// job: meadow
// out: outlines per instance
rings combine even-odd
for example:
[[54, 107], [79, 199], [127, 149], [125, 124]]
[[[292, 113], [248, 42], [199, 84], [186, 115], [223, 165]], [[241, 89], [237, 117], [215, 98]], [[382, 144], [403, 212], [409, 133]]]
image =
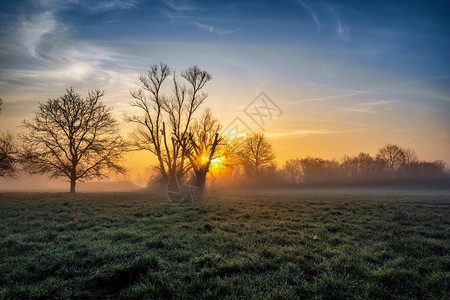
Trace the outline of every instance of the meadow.
[[142, 192], [82, 194], [46, 193], [0, 193], [0, 299], [117, 299], [300, 299], [450, 299], [450, 193], [446, 191], [426, 191], [304, 190], [299, 191], [243, 191], [224, 193], [210, 193], [197, 203], [170, 204], [160, 195]]

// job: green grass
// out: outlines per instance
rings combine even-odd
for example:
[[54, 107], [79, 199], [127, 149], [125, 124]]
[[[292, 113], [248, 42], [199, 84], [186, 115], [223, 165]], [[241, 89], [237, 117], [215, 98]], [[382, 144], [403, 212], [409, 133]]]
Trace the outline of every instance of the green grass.
[[296, 299], [300, 298], [327, 299], [355, 298], [360, 299], [448, 299], [450, 295], [450, 200], [448, 193], [436, 193], [340, 191], [317, 192], [313, 191], [279, 191], [259, 193], [242, 192], [209, 195], [198, 204], [170, 205], [160, 196], [140, 193], [80, 194], [75, 195], [42, 193], [0, 193], [0, 298], [7, 299], [92, 298], [159, 299], [181, 298], [188, 299], [246, 298]]

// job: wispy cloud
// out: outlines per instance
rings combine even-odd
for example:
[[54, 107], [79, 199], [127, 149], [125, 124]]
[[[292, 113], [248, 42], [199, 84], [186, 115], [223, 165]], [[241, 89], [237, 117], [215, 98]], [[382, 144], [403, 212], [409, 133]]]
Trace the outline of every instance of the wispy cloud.
[[325, 5], [326, 8], [332, 15], [335, 20], [335, 28], [337, 35], [338, 33], [339, 38], [345, 41], [349, 40], [349, 35], [350, 27], [345, 24], [342, 20], [339, 14], [335, 8], [328, 4]]
[[415, 85], [421, 83], [429, 82], [437, 80], [450, 78], [450, 75], [445, 75], [443, 76], [436, 76], [428, 77], [412, 81], [403, 82], [401, 83], [395, 84], [395, 86], [408, 85]]
[[211, 32], [215, 31], [214, 30], [214, 26], [210, 25], [197, 22], [194, 24], [200, 29], [205, 30]]
[[203, 30], [213, 33], [215, 33], [223, 35], [230, 34], [239, 31], [239, 29], [228, 30], [224, 30], [216, 28], [212, 25], [202, 23], [198, 22], [193, 23], [200, 29]]
[[32, 16], [29, 20], [22, 18], [17, 29], [16, 33], [22, 38], [22, 42], [31, 56], [45, 59], [54, 47], [58, 46], [59, 42], [61, 42], [61, 36], [63, 36], [66, 30], [65, 26], [57, 22], [54, 16], [51, 12], [47, 11], [46, 12]]
[[[295, 104], [307, 102], [324, 101], [338, 99], [346, 98], [358, 95], [364, 94], [370, 92], [367, 90], [363, 90], [361, 91], [357, 91], [345, 94], [338, 95], [324, 96], [326, 97], [311, 98], [300, 100], [292, 101], [286, 103], [288, 104]], [[300, 96], [294, 95], [295, 97], [299, 97]]]
[[302, 0], [297, 0], [298, 3], [306, 10], [313, 20], [317, 28], [317, 31], [320, 32], [320, 23], [316, 13], [311, 7]]
[[137, 8], [137, 6], [140, 0], [99, 0], [95, 1], [73, 0], [40, 0], [39, 3], [41, 7], [47, 10], [55, 11], [69, 8], [73, 7], [77, 7], [81, 8], [87, 12], [94, 14], [101, 13], [114, 10], [124, 10], [133, 9]]
[[357, 132], [362, 130], [365, 128], [356, 128], [337, 130], [330, 129], [324, 128], [318, 128], [316, 129], [287, 130], [281, 131], [276, 131], [268, 132], [267, 135], [272, 138], [277, 138], [279, 137], [284, 138], [288, 137], [293, 138], [298, 138], [319, 135], [342, 134], [346, 133]]
[[93, 12], [94, 13], [100, 13], [113, 10], [133, 9], [137, 8], [138, 1], [134, 0], [108, 0], [104, 1], [98, 1], [90, 2], [84, 7], [87, 7], [89, 11]]
[[[87, 89], [100, 88], [108, 90], [115, 90], [117, 94], [123, 95], [120, 90], [127, 92], [129, 87], [133, 85], [135, 81], [136, 72], [124, 58], [112, 48], [98, 45], [91, 41], [78, 40], [71, 33], [71, 28], [61, 23], [55, 15], [56, 11], [45, 10], [38, 12], [31, 16], [18, 18], [16, 22], [9, 24], [7, 34], [2, 37], [3, 42], [0, 46], [0, 88], [5, 98], [11, 98], [17, 89], [21, 90], [20, 96], [16, 97], [21, 103], [17, 102], [18, 107], [24, 103], [35, 103], [37, 95], [50, 95], [56, 90], [60, 92], [65, 88], [72, 85], [77, 88]], [[11, 115], [23, 113], [23, 109], [18, 109], [11, 111]]]
[[167, 6], [176, 11], [189, 11], [202, 10], [202, 8], [188, 1], [184, 1], [168, 0], [162, 0]]
[[51, 54], [54, 49], [65, 46], [70, 43], [70, 39], [66, 39], [68, 27], [58, 22], [55, 17], [53, 12], [46, 11], [37, 13], [28, 17], [19, 17], [16, 21], [5, 26], [1, 37], [2, 43], [0, 43], [0, 68], [13, 68], [17, 66], [24, 68], [34, 67], [47, 61], [51, 60]]
[[340, 18], [341, 17], [337, 16], [337, 24], [336, 28], [339, 35], [342, 40], [348, 40], [349, 38], [349, 27], [342, 23]]
[[378, 112], [374, 111], [374, 108], [383, 105], [395, 102], [394, 100], [377, 100], [379, 101], [374, 101], [359, 103], [349, 108], [344, 109], [347, 112], [357, 112], [375, 114], [380, 114], [380, 112]]
[[176, 20], [175, 16], [172, 13], [165, 9], [162, 9], [160, 10], [163, 15], [167, 16], [167, 17], [170, 21], [170, 23], [174, 24]]

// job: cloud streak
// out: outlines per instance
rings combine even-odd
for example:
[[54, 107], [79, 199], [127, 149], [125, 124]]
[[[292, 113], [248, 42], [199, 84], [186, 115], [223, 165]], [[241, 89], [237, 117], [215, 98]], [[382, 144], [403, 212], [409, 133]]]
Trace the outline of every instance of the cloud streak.
[[201, 10], [201, 8], [193, 4], [188, 1], [184, 1], [166, 0], [162, 0], [168, 7], [176, 11], [183, 12], [188, 11], [192, 11]]
[[200, 29], [203, 30], [213, 33], [216, 33], [222, 35], [230, 34], [235, 32], [239, 31], [239, 29], [227, 30], [218, 29], [211, 25], [198, 22], [193, 23]]
[[[361, 90], [363, 91], [358, 91], [341, 95], [336, 95], [321, 97], [316, 98], [312, 98], [301, 100], [286, 102], [289, 104], [296, 104], [308, 102], [324, 101], [337, 99], [341, 99], [351, 97], [353, 96], [365, 94], [369, 92], [368, 90]], [[293, 95], [296, 97], [299, 97], [295, 95]]]
[[379, 100], [377, 101], [373, 101], [361, 103], [357, 103], [355, 106], [345, 109], [346, 112], [356, 112], [365, 113], [376, 114], [380, 114], [380, 113], [373, 110], [376, 107], [394, 102], [396, 101], [392, 100]]
[[289, 130], [281, 132], [282, 131], [276, 132], [269, 132], [267, 135], [272, 138], [284, 138], [288, 137], [293, 138], [299, 138], [320, 135], [340, 134], [356, 132], [363, 130], [363, 128], [356, 128], [339, 130], [335, 130], [323, 128], [319, 128], [317, 129], [294, 130]]
[[91, 14], [98, 14], [110, 11], [117, 10], [123, 10], [136, 9], [140, 1], [141, 0], [99, 0], [95, 1], [73, 0], [40, 0], [39, 3], [42, 8], [49, 11], [57, 11], [65, 9], [74, 8], [80, 8], [87, 12]]
[[297, 0], [298, 3], [306, 10], [313, 20], [317, 28], [317, 31], [320, 32], [321, 25], [320, 24], [319, 20], [315, 11], [307, 4], [302, 0]]
[[338, 13], [335, 8], [328, 4], [326, 4], [326, 8], [332, 15], [335, 20], [335, 28], [337, 35], [338, 33], [339, 38], [345, 41], [349, 40], [349, 35], [350, 27], [345, 24]]
[[136, 9], [137, 7], [138, 2], [134, 0], [111, 0], [109, 1], [98, 1], [90, 2], [85, 6], [90, 12], [95, 13], [101, 13], [113, 10], [121, 10]]

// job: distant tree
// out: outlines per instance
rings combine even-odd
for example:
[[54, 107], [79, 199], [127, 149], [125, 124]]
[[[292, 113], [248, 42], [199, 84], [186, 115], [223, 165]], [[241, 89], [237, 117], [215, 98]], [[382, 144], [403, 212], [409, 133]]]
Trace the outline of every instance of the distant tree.
[[[17, 171], [17, 147], [14, 142], [14, 138], [12, 134], [8, 132], [9, 133], [1, 133], [0, 138], [0, 177], [11, 177], [15, 175]], [[0, 113], [1, 115], [3, 101], [4, 100], [0, 99]]]
[[126, 144], [119, 134], [118, 122], [112, 117], [111, 108], [106, 107], [101, 101], [104, 92], [97, 90], [88, 92], [88, 97], [83, 98], [70, 87], [63, 96], [39, 104], [39, 108], [33, 120], [24, 120], [22, 125], [28, 132], [22, 135], [23, 147], [21, 154], [21, 159], [24, 163], [25, 169], [31, 173], [47, 173], [54, 178], [67, 178], [70, 182], [70, 193], [75, 193], [75, 187], [77, 181], [108, 177], [109, 171], [120, 173], [125, 173], [125, 168], [119, 164], [126, 149]]
[[418, 167], [419, 171], [419, 176], [424, 179], [434, 179], [442, 177], [445, 173], [445, 164], [442, 160], [438, 160], [433, 162], [428, 162], [424, 161], [416, 163]]
[[274, 163], [275, 155], [272, 148], [272, 144], [267, 140], [263, 133], [260, 132], [247, 135], [245, 139], [243, 140], [240, 152], [241, 161], [247, 171], [256, 175], [266, 168], [271, 167]]
[[383, 161], [388, 167], [392, 175], [394, 171], [395, 171], [395, 169], [401, 165], [404, 161], [405, 154], [404, 153], [403, 149], [397, 145], [389, 144], [388, 144], [378, 150], [378, 152], [377, 157]]
[[306, 184], [315, 183], [320, 183], [336, 181], [341, 173], [339, 163], [333, 160], [325, 160], [320, 158], [308, 157], [300, 160], [304, 174], [304, 181]]
[[17, 171], [16, 162], [17, 164], [17, 147], [14, 142], [12, 134], [8, 133], [4, 134], [2, 133], [0, 137], [0, 177], [11, 177], [15, 175]]
[[[139, 77], [140, 88], [131, 92], [133, 99], [132, 106], [138, 108], [142, 114], [138, 115], [126, 116], [126, 120], [139, 125], [132, 134], [132, 141], [135, 150], [148, 150], [157, 157], [157, 168], [161, 175], [162, 182], [167, 183], [174, 179], [178, 183], [191, 168], [186, 151], [189, 141], [189, 129], [195, 113], [207, 97], [202, 91], [206, 83], [211, 80], [211, 75], [196, 66], [191, 67], [181, 72], [181, 77], [186, 82], [187, 86], [182, 83], [176, 73], [171, 71], [167, 64], [152, 65], [148, 73]], [[170, 97], [162, 94], [163, 84], [171, 74], [173, 78], [173, 93]]]
[[402, 165], [406, 167], [418, 162], [418, 158], [414, 150], [410, 148], [406, 148], [404, 149], [403, 150], [403, 158]]
[[376, 171], [376, 165], [375, 160], [370, 154], [361, 152], [356, 156], [351, 157], [349, 156], [344, 156], [341, 163], [341, 168], [346, 175], [350, 177], [356, 177], [361, 179], [375, 173]]
[[219, 132], [221, 130], [221, 126], [218, 120], [213, 117], [210, 109], [207, 108], [199, 120], [195, 120], [190, 127], [188, 135], [182, 144], [185, 154], [188, 159], [194, 173], [196, 187], [197, 186], [203, 189], [206, 182], [206, 177], [211, 165], [212, 160], [217, 159], [218, 147], [221, 147], [222, 138]]
[[288, 179], [289, 183], [293, 184], [298, 185], [303, 182], [303, 178], [304, 176], [302, 167], [300, 159], [291, 159], [286, 161], [282, 169], [282, 171]]
[[345, 155], [342, 159], [341, 163], [340, 165], [342, 170], [347, 177], [356, 177], [358, 174], [359, 166], [359, 162], [358, 157], [352, 157]]
[[310, 183], [315, 181], [323, 174], [325, 167], [326, 163], [324, 159], [319, 158], [307, 157], [300, 160], [303, 172], [304, 172], [304, 179], [305, 183]]
[[360, 152], [357, 157], [358, 166], [358, 170], [359, 174], [363, 175], [367, 175], [371, 173], [374, 173], [376, 165], [375, 160], [370, 154], [362, 152]]

